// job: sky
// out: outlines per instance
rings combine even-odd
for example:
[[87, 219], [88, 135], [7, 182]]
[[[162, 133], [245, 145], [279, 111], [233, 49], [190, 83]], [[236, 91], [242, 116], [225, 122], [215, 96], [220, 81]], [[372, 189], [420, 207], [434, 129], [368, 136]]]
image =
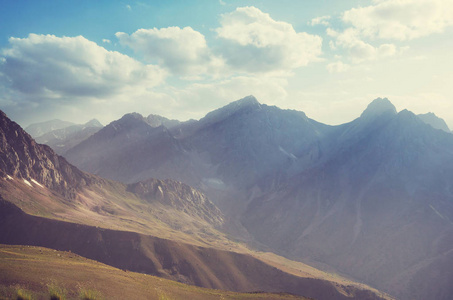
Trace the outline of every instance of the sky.
[[254, 95], [260, 103], [303, 111], [312, 119], [331, 125], [346, 123], [358, 117], [371, 101], [378, 97], [386, 97], [400, 110], [407, 109], [417, 114], [431, 112], [442, 118], [453, 128], [453, 0], [279, 0], [157, 0], [153, 1], [73, 0], [60, 1], [42, 0], [3, 0], [0, 11], [0, 108], [11, 118], [23, 126], [56, 118], [79, 123], [96, 118], [105, 125], [129, 112], [137, 112], [143, 115], [156, 114], [181, 121], [201, 118], [208, 112], [249, 95]]

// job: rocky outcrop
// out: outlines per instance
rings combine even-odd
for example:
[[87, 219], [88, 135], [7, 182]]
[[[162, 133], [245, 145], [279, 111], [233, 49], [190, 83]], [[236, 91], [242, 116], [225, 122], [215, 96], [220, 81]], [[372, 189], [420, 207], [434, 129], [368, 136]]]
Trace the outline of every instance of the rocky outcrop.
[[127, 190], [137, 195], [143, 199], [152, 202], [156, 201], [185, 213], [194, 217], [198, 217], [216, 226], [219, 226], [223, 224], [223, 219], [222, 214], [218, 208], [201, 192], [185, 184], [172, 180], [166, 180], [150, 179], [148, 180], [132, 184], [129, 184]]
[[61, 194], [67, 198], [74, 198], [78, 189], [94, 182], [94, 177], [83, 172], [68, 163], [63, 157], [59, 156], [48, 146], [36, 143], [31, 136], [27, 133], [16, 123], [10, 120], [4, 112], [0, 111], [0, 173], [4, 178], [8, 175], [14, 177], [22, 178], [26, 180], [33, 180]]

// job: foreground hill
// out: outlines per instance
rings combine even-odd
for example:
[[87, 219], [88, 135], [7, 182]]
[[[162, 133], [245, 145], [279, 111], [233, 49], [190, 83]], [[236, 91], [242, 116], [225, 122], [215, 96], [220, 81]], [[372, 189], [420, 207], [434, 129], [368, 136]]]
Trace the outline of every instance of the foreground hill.
[[329, 281], [311, 276], [297, 276], [283, 271], [269, 265], [251, 255], [219, 250], [224, 249], [247, 252], [245, 248], [231, 241], [216, 228], [224, 223], [222, 214], [202, 193], [184, 184], [171, 180], [158, 180], [152, 179], [128, 185], [103, 179], [79, 170], [54, 153], [49, 147], [38, 144], [15, 123], [1, 113], [1, 145], [0, 160], [1, 164], [0, 194], [2, 198], [0, 210], [0, 243], [36, 245], [71, 251], [124, 269], [139, 271], [205, 287], [228, 289], [236, 291], [251, 291], [260, 290], [288, 292], [312, 296], [319, 299], [379, 299], [376, 293], [356, 284], [344, 285], [335, 280]]
[[383, 299], [373, 292], [368, 290], [361, 290], [354, 286], [341, 286], [328, 281], [310, 278], [304, 278], [286, 273], [259, 260], [249, 255], [194, 246], [130, 232], [111, 230], [31, 216], [24, 213], [11, 203], [0, 200], [0, 243], [42, 246], [59, 250], [70, 251], [83, 256], [118, 268], [157, 276], [203, 287], [242, 292], [258, 291], [273, 292], [285, 292], [300, 295], [304, 295], [318, 299]]
[[89, 292], [105, 299], [172, 299], [176, 300], [183, 299], [203, 300], [218, 299], [271, 299], [276, 300], [283, 299], [309, 299], [303, 297], [285, 294], [254, 293], [242, 294], [225, 291], [200, 288], [140, 273], [128, 272], [79, 256], [71, 252], [58, 251], [40, 247], [26, 246], [14, 246], [0, 245], [0, 298], [11, 299], [15, 298], [18, 289], [27, 290], [39, 299], [48, 299], [49, 295], [48, 286], [54, 287], [54, 291], [64, 289], [67, 299], [78, 299], [79, 294], [84, 291]]

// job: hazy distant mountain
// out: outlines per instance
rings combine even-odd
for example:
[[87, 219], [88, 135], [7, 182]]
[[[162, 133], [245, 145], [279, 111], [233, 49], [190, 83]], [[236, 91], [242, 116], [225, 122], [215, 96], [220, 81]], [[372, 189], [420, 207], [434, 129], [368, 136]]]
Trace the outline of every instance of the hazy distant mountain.
[[30, 125], [25, 128], [25, 131], [29, 134], [34, 138], [55, 130], [64, 128], [70, 126], [75, 125], [74, 123], [57, 119], [36, 123]]
[[62, 155], [69, 149], [75, 146], [95, 133], [100, 130], [103, 126], [98, 120], [94, 119], [84, 124], [78, 124], [69, 126], [64, 128], [58, 129], [53, 130], [35, 138], [38, 143], [45, 144], [51, 147], [57, 154]]
[[84, 170], [105, 177], [129, 183], [153, 177], [161, 179], [172, 178], [203, 190], [209, 198], [224, 210], [236, 216], [244, 208], [248, 197], [253, 187], [266, 190], [283, 181], [291, 174], [317, 161], [322, 154], [320, 143], [324, 137], [332, 133], [332, 127], [317, 122], [308, 118], [304, 113], [260, 104], [252, 95], [210, 113], [200, 120], [182, 123], [169, 130], [164, 126], [154, 128], [139, 114], [128, 115], [108, 125], [93, 136], [67, 152], [65, 156], [73, 163]]
[[206, 153], [210, 163], [216, 167], [215, 175], [226, 184], [246, 188], [264, 180], [269, 183], [279, 177], [284, 175], [291, 168], [303, 162], [308, 163], [316, 159], [320, 155], [319, 148], [319, 142], [330, 130], [330, 126], [324, 125], [310, 119], [302, 112], [290, 110], [283, 110], [276, 107], [260, 104], [253, 96], [249, 96], [208, 114], [198, 122], [193, 133], [185, 138], [196, 148], [199, 153]]
[[363, 280], [404, 299], [450, 299], [453, 294], [453, 289], [447, 278], [452, 278], [453, 256], [453, 197], [451, 179], [453, 175], [453, 135], [436, 130], [405, 109], [397, 114], [386, 99], [376, 99], [358, 119], [338, 128], [335, 150], [319, 164], [305, 170], [274, 191], [256, 198], [250, 203], [241, 220], [251, 234], [261, 242], [294, 258], [305, 259], [330, 266]]
[[438, 117], [433, 113], [427, 113], [425, 114], [421, 114], [417, 115], [421, 120], [430, 125], [434, 128], [436, 129], [440, 129], [447, 132], [450, 132], [450, 130], [446, 123], [443, 119]]
[[[146, 118], [136, 113], [132, 113], [124, 116], [120, 119], [109, 124], [90, 137], [66, 152], [65, 157], [80, 168], [84, 170], [106, 178], [117, 180], [128, 183], [131, 183], [150, 178], [156, 173], [159, 166], [166, 164], [168, 166], [172, 163], [176, 164], [178, 155], [184, 152], [180, 142], [172, 136], [167, 128], [163, 126], [153, 127], [149, 124]], [[170, 178], [172, 177], [157, 177], [161, 179]], [[144, 172], [147, 175], [139, 175]]]

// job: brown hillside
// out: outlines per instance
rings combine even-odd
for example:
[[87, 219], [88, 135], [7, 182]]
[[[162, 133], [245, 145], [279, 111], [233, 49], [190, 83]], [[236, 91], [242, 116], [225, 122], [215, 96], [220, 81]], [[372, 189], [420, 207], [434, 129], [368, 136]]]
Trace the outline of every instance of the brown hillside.
[[284, 294], [256, 293], [242, 294], [218, 290], [206, 289], [187, 285], [149, 275], [132, 272], [126, 272], [92, 260], [87, 259], [70, 252], [63, 252], [40, 247], [0, 245], [0, 299], [14, 299], [18, 289], [27, 290], [37, 299], [49, 299], [48, 285], [53, 286], [59, 289], [64, 289], [67, 299], [79, 299], [79, 294], [81, 289], [94, 291], [101, 297], [105, 299], [171, 299], [175, 300], [184, 299], [199, 300], [222, 299], [269, 299], [273, 300], [284, 299], [308, 299], [299, 296]]
[[149, 274], [180, 281], [203, 287], [243, 292], [257, 291], [276, 292], [286, 292], [321, 299], [380, 299], [376, 294], [350, 286], [336, 286], [328, 281], [294, 276], [270, 266], [248, 255], [194, 246], [130, 232], [110, 230], [53, 220], [27, 215], [14, 205], [1, 199], [0, 204], [0, 243], [42, 246], [65, 251], [71, 251], [82, 256], [102, 262], [118, 268]]

